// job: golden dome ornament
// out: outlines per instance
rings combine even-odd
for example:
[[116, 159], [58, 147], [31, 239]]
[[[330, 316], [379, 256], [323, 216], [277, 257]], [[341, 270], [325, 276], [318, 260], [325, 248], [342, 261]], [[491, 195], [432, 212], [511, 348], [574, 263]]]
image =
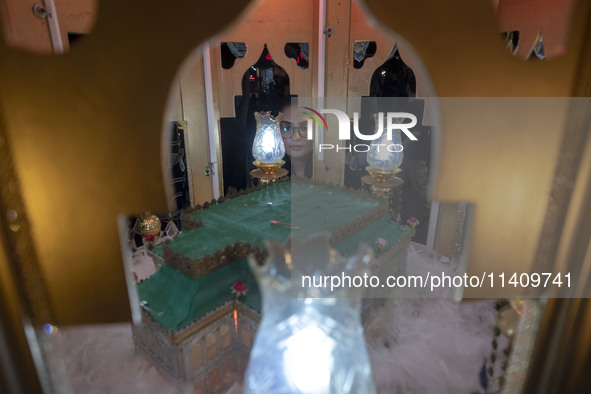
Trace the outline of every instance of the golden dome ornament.
[[144, 214], [139, 217], [135, 227], [137, 233], [138, 233], [143, 237], [145, 241], [151, 244], [157, 241], [161, 230], [161, 222], [159, 218], [155, 215], [149, 212], [145, 212]]

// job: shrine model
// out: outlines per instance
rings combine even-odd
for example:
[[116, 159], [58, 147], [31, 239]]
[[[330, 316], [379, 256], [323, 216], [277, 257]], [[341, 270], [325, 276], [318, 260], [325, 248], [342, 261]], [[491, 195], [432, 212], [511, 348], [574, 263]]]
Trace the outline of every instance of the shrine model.
[[[174, 378], [193, 382], [196, 389], [215, 393], [230, 377], [241, 381], [260, 319], [261, 298], [255, 279], [248, 266], [246, 258], [253, 255], [261, 263], [266, 254], [264, 239], [283, 242], [291, 236], [300, 240], [319, 233], [329, 233], [330, 245], [343, 256], [351, 256], [357, 253], [361, 241], [374, 248], [375, 259], [371, 273], [379, 276], [398, 275], [405, 273], [407, 248], [414, 233], [414, 228], [401, 225], [390, 219], [386, 200], [370, 194], [347, 190], [335, 186], [307, 181], [294, 180], [280, 182], [241, 193], [234, 198], [216, 200], [183, 212], [183, 235], [154, 247], [151, 253], [158, 268], [155, 274], [137, 285], [142, 314], [142, 323], [132, 329], [137, 350], [149, 359], [163, 372]], [[385, 295], [376, 293], [377, 298]]]

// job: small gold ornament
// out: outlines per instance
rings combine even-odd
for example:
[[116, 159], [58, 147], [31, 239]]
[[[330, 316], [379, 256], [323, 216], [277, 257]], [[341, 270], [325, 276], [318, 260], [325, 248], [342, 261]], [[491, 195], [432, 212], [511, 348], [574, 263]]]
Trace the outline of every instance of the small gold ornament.
[[156, 237], [160, 234], [161, 228], [161, 222], [159, 218], [155, 215], [149, 212], [145, 212], [138, 220], [136, 226], [136, 231], [143, 237], [147, 237], [149, 236]]

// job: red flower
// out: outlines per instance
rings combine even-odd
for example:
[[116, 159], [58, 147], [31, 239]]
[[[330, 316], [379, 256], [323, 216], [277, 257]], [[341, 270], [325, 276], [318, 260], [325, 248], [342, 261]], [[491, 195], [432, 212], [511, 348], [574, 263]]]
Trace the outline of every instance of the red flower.
[[234, 294], [237, 300], [242, 296], [246, 294], [247, 292], [247, 287], [245, 283], [237, 281], [230, 287], [232, 294]]
[[155, 238], [155, 236], [153, 235], [148, 235], [145, 237], [145, 241], [148, 242], [153, 242]]
[[235, 292], [245, 292], [247, 289], [247, 287], [245, 283], [241, 282], [238, 281], [233, 284], [232, 289]]

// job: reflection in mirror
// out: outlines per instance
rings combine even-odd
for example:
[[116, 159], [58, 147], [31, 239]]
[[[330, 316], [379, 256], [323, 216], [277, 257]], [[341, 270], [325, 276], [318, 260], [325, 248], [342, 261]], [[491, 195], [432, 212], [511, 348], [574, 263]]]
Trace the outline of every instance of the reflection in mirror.
[[366, 59], [374, 56], [377, 50], [377, 46], [375, 41], [355, 41], [354, 43], [353, 52], [354, 68], [358, 69], [363, 67]]
[[414, 72], [403, 60], [400, 55], [397, 47], [394, 47], [386, 61], [379, 67], [375, 71], [372, 76], [370, 83], [370, 97], [416, 97], [416, 81]]
[[89, 0], [67, 1], [49, 0], [33, 2], [26, 6], [22, 2], [7, 0], [2, 2], [2, 12], [0, 12], [0, 20], [5, 43], [10, 47], [26, 52], [38, 55], [56, 55], [70, 51], [74, 47], [82, 42], [84, 36], [90, 34], [94, 26], [97, 16], [98, 0]]
[[502, 33], [502, 37], [505, 44], [508, 50], [512, 53], [514, 53], [514, 52], [517, 47], [519, 43], [519, 32], [520, 31], [516, 30], [514, 31], [506, 32]]
[[493, 2], [496, 9], [497, 19], [502, 38], [506, 46], [513, 55], [524, 60], [552, 59], [565, 54], [570, 34], [572, 13], [576, 2], [571, 0], [562, 1], [544, 0], [535, 1], [506, 0]]
[[174, 215], [177, 217], [182, 210], [190, 206], [190, 196], [188, 174], [186, 155], [185, 136], [184, 126], [178, 121], [168, 122], [168, 132], [170, 136], [169, 161], [167, 171], [171, 176], [173, 205], [170, 209], [174, 209]]
[[244, 42], [223, 42], [220, 44], [221, 52], [221, 64], [223, 69], [231, 69], [238, 58], [242, 58], [246, 55], [247, 51], [247, 47]]
[[83, 41], [85, 36], [87, 36], [87, 34], [76, 33], [72, 32], [68, 32], [67, 36], [68, 38], [68, 42], [70, 49], [78, 45]]
[[294, 59], [298, 67], [302, 69], [307, 69], [309, 65], [309, 43], [287, 43], [284, 48], [285, 54], [288, 58]]
[[[370, 88], [370, 97], [364, 97], [361, 101], [361, 127], [366, 130], [374, 129], [373, 114], [385, 110], [379, 108], [380, 102], [391, 106], [401, 111], [414, 114], [417, 119], [417, 125], [411, 130], [418, 141], [411, 141], [406, 134], [401, 134], [404, 159], [400, 168], [401, 172], [398, 177], [404, 181], [397, 189], [401, 203], [401, 207], [397, 221], [401, 223], [406, 223], [410, 220], [417, 221], [421, 224], [416, 227], [416, 234], [412, 241], [425, 245], [427, 241], [427, 236], [429, 225], [431, 203], [428, 189], [431, 152], [431, 127], [423, 125], [423, 116], [425, 105], [424, 100], [415, 98], [416, 94], [416, 84], [415, 73], [402, 59], [395, 45], [386, 61], [376, 69], [369, 82]], [[362, 177], [366, 175], [367, 161], [365, 152], [346, 151], [345, 185], [351, 187], [358, 188], [362, 186]], [[392, 101], [372, 100], [371, 97], [380, 98], [397, 98]], [[354, 144], [361, 141], [350, 141]]]
[[[502, 33], [502, 37], [505, 44], [507, 48], [512, 54], [516, 54], [516, 51], [519, 45], [519, 31], [515, 30], [515, 31], [506, 32]], [[528, 59], [543, 59], [546, 57], [544, 49], [543, 38], [542, 32], [540, 32], [536, 40]]]
[[546, 57], [545, 54], [543, 42], [543, 36], [542, 32], [540, 32], [537, 39], [533, 49], [532, 52], [532, 56], [530, 57], [534, 57], [534, 56], [538, 59], [543, 59]]
[[242, 78], [242, 96], [235, 96], [235, 110], [236, 116], [232, 118], [220, 118], [220, 124], [223, 165], [223, 181], [225, 194], [232, 194], [252, 186], [252, 179], [249, 173], [255, 168], [253, 164], [252, 147], [256, 129], [255, 112], [269, 111], [275, 116], [280, 110], [281, 103], [290, 96], [290, 79], [285, 70], [274, 61], [266, 45], [265, 45], [260, 57], [257, 62], [247, 69]]

